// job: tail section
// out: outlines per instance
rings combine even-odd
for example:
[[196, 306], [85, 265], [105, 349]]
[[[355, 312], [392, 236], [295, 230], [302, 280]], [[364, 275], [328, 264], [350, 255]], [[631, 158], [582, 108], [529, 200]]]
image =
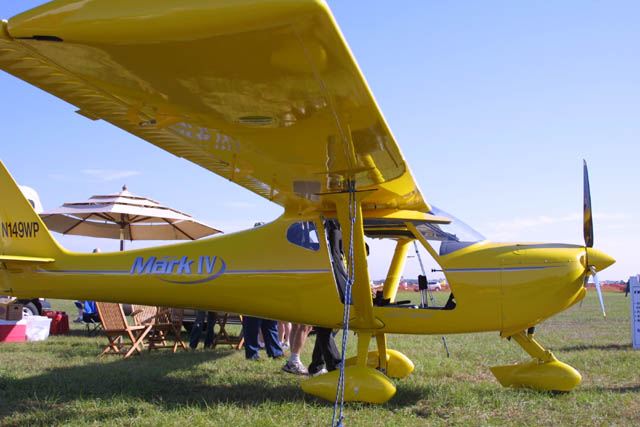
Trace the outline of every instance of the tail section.
[[0, 160], [0, 261], [7, 262], [53, 262], [55, 257], [63, 251], [53, 238], [41, 218], [35, 211], [31, 204], [26, 198], [2, 162]]

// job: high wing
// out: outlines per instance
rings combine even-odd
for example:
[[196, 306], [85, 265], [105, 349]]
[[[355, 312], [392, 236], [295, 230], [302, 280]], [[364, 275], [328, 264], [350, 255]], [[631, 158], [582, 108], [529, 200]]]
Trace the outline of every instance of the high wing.
[[103, 119], [161, 148], [193, 162], [287, 208], [329, 210], [333, 206], [323, 194], [346, 190], [346, 181], [355, 180], [357, 190], [376, 189], [363, 203], [364, 212], [409, 210], [417, 214], [430, 211], [327, 5], [321, 0], [135, 0], [57, 0], [3, 22], [0, 37], [0, 68], [76, 106], [79, 113], [93, 120]]

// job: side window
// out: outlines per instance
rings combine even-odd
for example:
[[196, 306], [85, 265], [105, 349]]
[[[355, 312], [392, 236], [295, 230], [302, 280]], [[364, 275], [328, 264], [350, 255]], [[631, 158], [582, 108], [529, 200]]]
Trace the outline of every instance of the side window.
[[287, 231], [287, 240], [292, 243], [298, 246], [315, 251], [319, 251], [320, 245], [317, 230], [314, 222], [298, 222], [290, 225]]

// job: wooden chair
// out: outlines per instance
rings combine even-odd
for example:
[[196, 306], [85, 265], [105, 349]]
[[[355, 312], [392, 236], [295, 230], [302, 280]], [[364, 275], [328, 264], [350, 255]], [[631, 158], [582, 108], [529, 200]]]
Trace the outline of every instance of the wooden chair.
[[[157, 311], [152, 325], [152, 329], [149, 340], [149, 350], [161, 348], [172, 348], [175, 354], [179, 346], [187, 351], [187, 346], [182, 339], [180, 333], [182, 327], [182, 323], [184, 310], [175, 308], [163, 307], [157, 307]], [[174, 343], [167, 343], [171, 339]]]
[[[128, 351], [124, 354], [124, 358], [128, 358], [134, 351], [141, 355], [140, 347], [144, 339], [151, 331], [152, 325], [136, 325], [132, 326], [128, 324], [121, 305], [117, 303], [96, 302], [97, 308], [104, 331], [109, 341], [108, 345], [99, 357], [109, 353], [121, 354], [124, 349], [130, 347]], [[131, 342], [129, 343], [124, 341], [127, 339]]]
[[[138, 305], [132, 305], [131, 308], [132, 312], [130, 314], [132, 318], [135, 325], [140, 326], [142, 325], [147, 326], [152, 325], [155, 321], [157, 313], [158, 308], [156, 306]], [[148, 346], [149, 342], [153, 340], [153, 326], [147, 337], [147, 342], [143, 341], [141, 344], [142, 347]]]
[[154, 306], [138, 305], [132, 305], [131, 309], [132, 309], [131, 315], [133, 319], [135, 325], [147, 325], [154, 322], [158, 309], [158, 308]]
[[223, 313], [215, 312], [215, 322], [219, 327], [219, 331], [216, 333], [213, 344], [213, 349], [218, 345], [228, 345], [238, 350], [242, 349], [244, 342], [243, 329], [237, 337], [229, 334], [226, 329], [226, 326], [231, 324], [242, 325], [242, 315], [231, 313]]

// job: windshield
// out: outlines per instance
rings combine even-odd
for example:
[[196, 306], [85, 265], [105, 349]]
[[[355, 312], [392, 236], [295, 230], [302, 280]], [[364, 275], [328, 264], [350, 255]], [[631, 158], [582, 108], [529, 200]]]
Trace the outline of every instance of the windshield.
[[478, 242], [485, 240], [485, 237], [466, 224], [455, 217], [431, 205], [432, 209], [429, 213], [434, 215], [446, 217], [453, 221], [448, 224], [420, 224], [417, 228], [426, 239], [434, 242], [439, 245], [439, 255], [443, 256]]

